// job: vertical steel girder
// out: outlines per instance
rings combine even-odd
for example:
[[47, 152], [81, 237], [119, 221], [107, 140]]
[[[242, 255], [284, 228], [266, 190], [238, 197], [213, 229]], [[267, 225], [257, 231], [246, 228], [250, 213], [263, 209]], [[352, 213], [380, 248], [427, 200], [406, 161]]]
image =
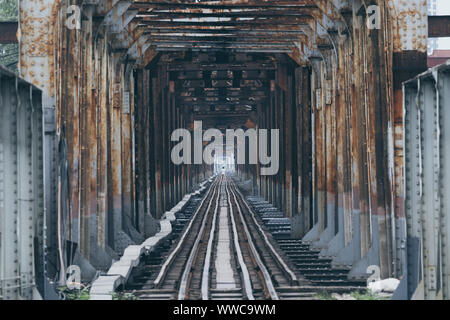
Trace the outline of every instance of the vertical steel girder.
[[44, 223], [43, 164], [43, 121], [41, 95], [36, 88], [3, 69], [0, 69], [0, 107], [1, 111], [0, 122], [0, 225], [0, 295], [2, 299], [31, 299], [35, 297], [36, 282], [45, 277], [45, 264], [40, 265], [35, 269], [35, 256], [45, 257], [44, 238]]
[[408, 249], [409, 286], [408, 290], [410, 297], [420, 299], [450, 299], [449, 257], [448, 253], [449, 243], [449, 214], [448, 210], [449, 194], [447, 186], [449, 175], [447, 166], [450, 161], [448, 143], [448, 137], [449, 114], [447, 109], [449, 96], [450, 65], [446, 64], [431, 70], [404, 84], [405, 127], [406, 131], [405, 144], [406, 170], [406, 205], [407, 231], [408, 241], [418, 241], [420, 251], [416, 259], [417, 252]]

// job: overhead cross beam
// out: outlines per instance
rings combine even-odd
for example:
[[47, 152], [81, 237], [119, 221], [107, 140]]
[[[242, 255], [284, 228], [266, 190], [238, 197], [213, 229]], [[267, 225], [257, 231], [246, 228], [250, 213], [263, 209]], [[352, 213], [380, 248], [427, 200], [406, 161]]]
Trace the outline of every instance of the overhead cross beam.
[[431, 38], [446, 37], [450, 37], [450, 16], [446, 15], [448, 16], [429, 16], [428, 19], [428, 23], [429, 37]]
[[0, 22], [0, 44], [2, 44], [17, 43], [17, 37], [18, 23], [16, 22]]
[[114, 36], [113, 47], [122, 50], [128, 48], [129, 59], [145, 61], [144, 56], [153, 57], [157, 53], [147, 54], [147, 50], [158, 51], [184, 51], [231, 50], [241, 52], [282, 52], [303, 57], [305, 62], [310, 57], [322, 56], [321, 50], [334, 47], [330, 32], [335, 32], [345, 23], [340, 13], [344, 1], [348, 7], [347, 1], [309, 0], [276, 0], [272, 1], [254, 0], [234, 0], [193, 2], [184, 0], [167, 1], [163, 0], [143, 0], [139, 1], [123, 0], [88, 0], [85, 4], [96, 5], [95, 15], [105, 15], [105, 24]]

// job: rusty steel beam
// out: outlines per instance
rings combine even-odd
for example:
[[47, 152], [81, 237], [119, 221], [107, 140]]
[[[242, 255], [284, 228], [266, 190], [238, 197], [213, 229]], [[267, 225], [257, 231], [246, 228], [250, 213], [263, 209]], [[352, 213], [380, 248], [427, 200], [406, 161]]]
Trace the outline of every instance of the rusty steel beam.
[[261, 101], [267, 98], [267, 96], [240, 96], [230, 97], [225, 95], [218, 97], [194, 97], [196, 98], [188, 97], [183, 97], [179, 98], [180, 103], [197, 105], [195, 104], [220, 104], [224, 103], [237, 104], [253, 104]]
[[[344, 21], [335, 6], [322, 1], [309, 1], [301, 12], [304, 18], [297, 16], [288, 16], [295, 21], [290, 23], [286, 17], [274, 16], [272, 11], [264, 13], [264, 8], [255, 7], [256, 12], [265, 14], [264, 24], [275, 26], [276, 30], [280, 30], [280, 25], [286, 25], [294, 28], [300, 25], [301, 29], [307, 28], [310, 40], [298, 39], [303, 44], [301, 48], [308, 56], [313, 55], [314, 48], [310, 48], [311, 44], [317, 42], [316, 36], [320, 37], [321, 41], [325, 41], [329, 37], [328, 30], [333, 29], [338, 30], [333, 25], [333, 21], [340, 20]], [[236, 19], [237, 15], [229, 18], [219, 15], [226, 13], [240, 14], [240, 12], [231, 11], [225, 12], [221, 9], [214, 8], [203, 11], [201, 8], [193, 9], [182, 8], [186, 3], [179, 3], [179, 8], [164, 12], [163, 16], [159, 16], [154, 10], [148, 12], [140, 11], [139, 19], [145, 23], [150, 24], [154, 27], [167, 28], [177, 28], [184, 27], [184, 32], [188, 31], [186, 27], [204, 24], [203, 32], [211, 28], [220, 26], [229, 27], [233, 25], [238, 26], [242, 30], [245, 25], [250, 25], [258, 20], [259, 15], [253, 15], [254, 22], [247, 19], [243, 21]], [[175, 22], [169, 13], [181, 13], [181, 17], [185, 14], [192, 14], [191, 16]], [[261, 4], [265, 5], [268, 3], [254, 2], [237, 2], [233, 1], [233, 5], [257, 5]], [[221, 47], [216, 48], [204, 46], [188, 46], [188, 48], [196, 50], [215, 49], [224, 49]], [[290, 52], [297, 48], [293, 47], [283, 48], [272, 48], [279, 52]], [[177, 47], [169, 47], [161, 47], [157, 50], [177, 50]], [[217, 17], [217, 22], [207, 21], [202, 18], [212, 18], [215, 14]], [[266, 48], [257, 47], [247, 51], [267, 51]], [[151, 2], [145, 2], [140, 5], [141, 9]], [[252, 27], [259, 27], [255, 23]], [[320, 10], [313, 10], [312, 8], [316, 9], [320, 8]], [[169, 17], [171, 22], [167, 22]], [[241, 49], [233, 47], [231, 49]], [[204, 5], [209, 3], [201, 3]]]
[[[232, 10], [223, 10], [210, 12], [209, 10], [191, 10], [187, 9], [169, 10], [153, 10], [148, 12], [140, 10], [138, 15], [152, 18], [163, 19], [196, 18], [214, 18], [212, 17], [221, 18], [253, 18], [270, 16], [273, 17], [298, 17], [309, 16], [310, 7], [303, 7], [301, 8], [283, 8], [276, 10], [266, 10], [262, 8], [254, 9], [244, 9], [240, 11]], [[134, 5], [130, 8], [136, 8]]]
[[[283, 31], [268, 29], [248, 28], [244, 29], [236, 28], [232, 30], [224, 28], [222, 29], [218, 28], [210, 29], [185, 28], [182, 30], [172, 30], [169, 28], [166, 29], [162, 28], [152, 28], [147, 30], [144, 34], [148, 35], [185, 36], [196, 36], [200, 37], [207, 36], [215, 36], [240, 37], [243, 35], [250, 37], [272, 38], [272, 36], [279, 37], [287, 36], [291, 35], [295, 35], [295, 37], [299, 37], [306, 40], [305, 35], [304, 29], [296, 29], [298, 30], [291, 29], [281, 30]], [[146, 27], [143, 23], [141, 26]]]
[[253, 95], [251, 94], [258, 95], [263, 95], [267, 94], [268, 88], [258, 88], [246, 87], [244, 88], [239, 87], [235, 88], [222, 88], [224, 89], [216, 88], [185, 88], [183, 92], [182, 90], [179, 95], [182, 96], [203, 96], [201, 95], [210, 96], [215, 96], [221, 94], [223, 90], [227, 95], [231, 96], [238, 96], [242, 94]]
[[216, 51], [232, 50], [237, 52], [252, 53], [287, 53], [291, 52], [293, 47], [287, 48], [284, 46], [272, 47], [274, 46], [251, 46], [253, 47], [245, 46], [228, 46], [194, 45], [156, 45], [151, 47], [154, 50], [163, 52], [166, 51], [172, 51], [176, 52], [183, 51], [189, 51], [189, 50], [202, 52], [211, 51]]
[[187, 33], [162, 33], [152, 32], [150, 33], [146, 33], [149, 37], [150, 42], [158, 41], [187, 42], [202, 42], [202, 43], [211, 41], [222, 42], [237, 42], [264, 43], [282, 42], [283, 43], [292, 43], [300, 41], [300, 35], [291, 35], [281, 34], [277, 35], [257, 34], [252, 35], [235, 33], [233, 34], [228, 33], [222, 34], [217, 34], [207, 33], [203, 34]]
[[175, 81], [178, 80], [227, 80], [236, 79], [253, 80], [274, 79], [275, 75], [274, 72], [267, 72], [264, 70], [245, 70], [241, 71], [239, 70], [236, 72], [226, 70], [221, 72], [216, 71], [208, 72], [197, 71], [195, 72], [172, 72], [170, 75], [170, 79]]
[[448, 37], [450, 37], [450, 15], [446, 15], [448, 16], [428, 16], [428, 34], [429, 38]]
[[258, 88], [267, 87], [269, 80], [248, 80], [242, 79], [239, 83], [232, 80], [218, 80], [212, 79], [210, 84], [207, 85], [206, 81], [202, 80], [184, 80], [180, 87], [177, 82], [177, 89], [181, 88], [210, 88], [208, 87], [215, 88], [222, 88], [245, 87], [256, 87]]
[[269, 15], [258, 17], [249, 17], [235, 18], [211, 17], [177, 18], [168, 19], [157, 17], [153, 17], [145, 15], [140, 15], [136, 18], [143, 23], [159, 25], [166, 22], [175, 25], [207, 25], [214, 26], [218, 25], [222, 26], [237, 25], [270, 24], [268, 23], [279, 25], [288, 25], [295, 26], [299, 24], [305, 24], [306, 20], [311, 19], [311, 15], [304, 15], [279, 17], [267, 16]]
[[136, 1], [132, 4], [134, 8], [149, 8], [166, 9], [170, 8], [175, 10], [180, 9], [191, 9], [195, 10], [202, 9], [225, 10], [229, 9], [258, 8], [258, 7], [266, 9], [291, 8], [289, 9], [298, 8], [317, 8], [313, 1], [280, 1], [276, 0], [272, 1], [236, 1], [232, 0], [220, 1], [206, 1], [197, 3], [181, 1], [173, 1], [169, 2], [150, 0], [148, 1]]
[[171, 63], [169, 66], [169, 71], [186, 71], [195, 70], [193, 71], [200, 70], [207, 71], [230, 70], [240, 70], [244, 69], [259, 70], [276, 70], [276, 65], [272, 62], [266, 61], [268, 62], [248, 62], [244, 63], [222, 64], [196, 63], [185, 63], [187, 64], [179, 63]]
[[154, 40], [149, 45], [153, 47], [174, 47], [203, 48], [216, 48], [220, 49], [237, 48], [274, 48], [285, 49], [292, 48], [296, 45], [292, 42], [271, 42], [267, 41], [257, 42], [243, 42], [205, 41], [177, 41]]
[[18, 23], [16, 22], [0, 22], [0, 44], [5, 44], [16, 43], [18, 42], [17, 35], [18, 27]]
[[187, 88], [186, 90], [178, 93], [178, 97], [196, 97], [200, 98], [205, 97], [212, 97], [227, 96], [231, 98], [236, 97], [250, 97], [254, 96], [259, 97], [268, 97], [268, 92], [267, 94], [268, 88], [265, 91], [264, 88], [260, 88], [260, 90], [254, 90], [251, 88], [241, 88], [245, 90], [231, 90], [234, 89], [242, 89], [240, 88], [226, 88], [225, 90], [218, 88], [205, 88], [208, 90], [203, 90], [204, 88]]
[[253, 22], [247, 21], [236, 22], [232, 21], [222, 22], [213, 22], [203, 21], [195, 22], [191, 21], [185, 22], [179, 22], [157, 21], [149, 20], [145, 18], [138, 18], [139, 22], [146, 25], [150, 28], [160, 29], [179, 30], [196, 28], [210, 30], [222, 29], [231, 30], [251, 30], [255, 28], [264, 30], [266, 29], [280, 31], [301, 30], [302, 26], [308, 26], [308, 19], [300, 19], [297, 21], [291, 22], [287, 22], [282, 19], [274, 21], [271, 23], [260, 21]]
[[211, 104], [230, 103], [234, 104], [245, 103], [254, 103], [258, 101], [266, 98], [268, 96], [241, 96], [229, 97], [225, 95], [221, 96], [215, 97], [184, 97], [180, 98], [180, 102], [188, 103]]
[[201, 107], [208, 107], [219, 108], [230, 107], [247, 106], [250, 108], [251, 106], [256, 105], [259, 101], [251, 102], [247, 102], [243, 101], [245, 102], [227, 102], [229, 103], [222, 102], [218, 102], [216, 103], [212, 102], [206, 103], [208, 102], [180, 102], [180, 105], [186, 106]]
[[194, 39], [180, 38], [169, 38], [167, 39], [155, 38], [151, 37], [149, 41], [152, 45], [183, 45], [188, 46], [205, 45], [221, 47], [234, 46], [263, 46], [261, 45], [269, 46], [275, 46], [273, 47], [282, 46], [288, 47], [294, 45], [294, 41], [287, 39], [277, 39], [269, 40], [263, 39], [258, 41], [258, 40], [248, 38], [247, 40], [241, 40], [233, 39], [229, 40], [223, 39], [216, 39], [210, 40], [204, 39], [200, 39], [192, 38]]

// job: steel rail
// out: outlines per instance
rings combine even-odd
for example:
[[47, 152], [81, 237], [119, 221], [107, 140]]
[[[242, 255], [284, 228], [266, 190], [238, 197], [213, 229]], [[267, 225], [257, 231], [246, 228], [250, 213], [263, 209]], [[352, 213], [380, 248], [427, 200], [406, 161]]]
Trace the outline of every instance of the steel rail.
[[255, 300], [253, 293], [253, 290], [248, 269], [245, 263], [239, 243], [238, 235], [237, 230], [236, 223], [235, 223], [231, 201], [230, 193], [228, 189], [228, 182], [226, 182], [226, 188], [228, 205], [229, 207], [233, 233], [233, 241], [237, 257], [241, 272], [245, 294], [248, 300]]
[[178, 255], [180, 249], [184, 244], [187, 235], [190, 231], [199, 213], [203, 207], [204, 203], [209, 196], [215, 189], [215, 187], [218, 183], [218, 177], [216, 179], [199, 205], [181, 238], [180, 239], [176, 247], [169, 256], [166, 260], [161, 269], [157, 277], [154, 281], [155, 288], [158, 287], [161, 282], [165, 277], [168, 269], [173, 262], [175, 257]]
[[190, 277], [191, 276], [193, 261], [198, 252], [199, 244], [203, 235], [204, 230], [209, 214], [214, 197], [215, 193], [217, 193], [216, 203], [218, 204], [219, 198], [219, 188], [221, 181], [219, 181], [216, 185], [213, 196], [211, 198], [203, 218], [201, 226], [195, 241], [188, 259], [185, 266], [182, 276], [179, 290], [178, 295], [178, 300], [183, 300], [186, 298], [186, 294]]
[[[212, 250], [213, 246], [214, 238], [216, 230], [216, 225], [217, 217], [219, 202], [220, 195], [218, 195], [215, 209], [211, 228], [208, 243], [205, 261], [203, 268], [202, 279], [201, 286], [202, 300], [209, 300], [209, 274], [211, 263]], [[220, 184], [223, 181], [221, 180]], [[220, 189], [220, 185], [218, 188]]]
[[242, 194], [235, 185], [236, 184], [232, 181], [233, 186], [237, 193], [241, 197], [242, 201], [245, 205], [250, 214], [260, 234], [263, 238], [268, 248], [270, 248], [270, 252], [277, 262], [283, 271], [288, 274], [291, 280], [292, 284], [297, 284], [298, 282], [297, 276], [295, 274], [278, 253], [268, 239], [264, 231], [255, 217], [254, 211], [249, 207]]
[[264, 280], [264, 284], [272, 300], [280, 300], [274, 286], [270, 275], [266, 267], [262, 261], [260, 256], [254, 244], [250, 233], [247, 225], [243, 216], [243, 214], [236, 196], [235, 192], [233, 192], [232, 188], [229, 188], [232, 194], [238, 210], [240, 219], [244, 229], [247, 239], [250, 248], [253, 256], [263, 276]]

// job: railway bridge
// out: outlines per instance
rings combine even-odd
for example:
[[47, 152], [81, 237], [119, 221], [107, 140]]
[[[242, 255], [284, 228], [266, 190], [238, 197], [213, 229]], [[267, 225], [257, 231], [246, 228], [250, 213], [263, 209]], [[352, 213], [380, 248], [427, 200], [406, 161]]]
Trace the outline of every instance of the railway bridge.
[[[139, 0], [20, 0], [17, 38], [20, 45], [20, 77], [0, 69], [0, 253], [0, 294], [3, 299], [57, 298], [55, 288], [66, 283], [66, 271], [80, 268], [82, 283], [91, 283], [91, 298], [111, 298], [115, 291], [131, 292], [144, 299], [254, 299], [308, 299], [319, 291], [346, 292], [363, 288], [369, 276], [401, 280], [394, 299], [450, 299], [450, 222], [446, 166], [450, 160], [447, 137], [450, 85], [448, 63], [427, 74], [427, 38], [450, 34], [448, 18], [434, 19], [427, 16], [427, 0]], [[229, 131], [233, 130], [238, 142], [225, 147]]]

